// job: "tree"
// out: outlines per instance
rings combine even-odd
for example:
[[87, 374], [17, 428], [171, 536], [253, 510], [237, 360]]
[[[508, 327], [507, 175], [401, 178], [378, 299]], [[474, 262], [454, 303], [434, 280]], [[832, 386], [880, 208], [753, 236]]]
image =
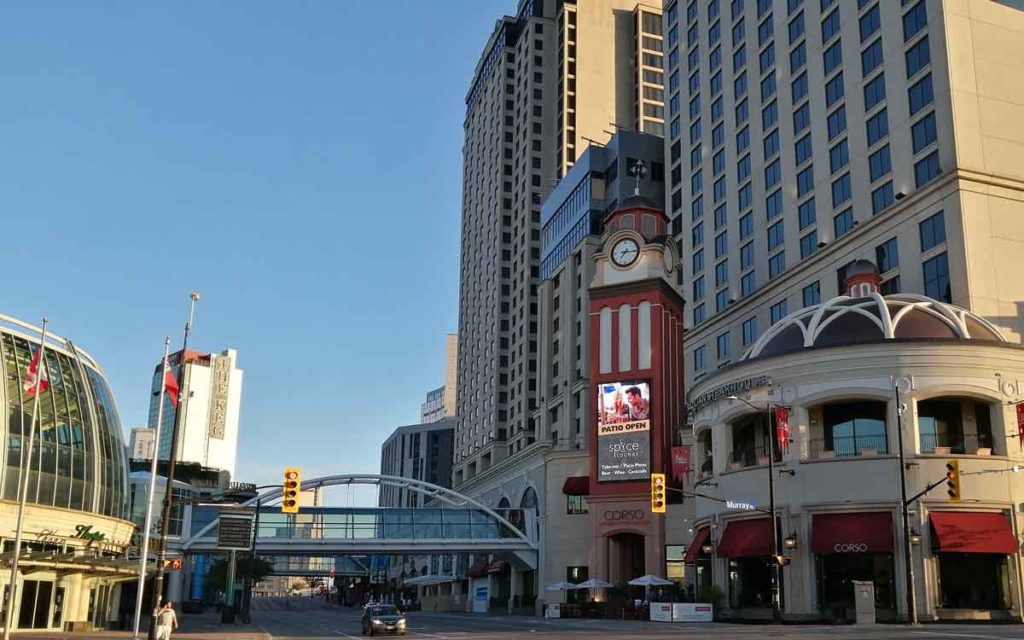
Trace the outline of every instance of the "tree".
[[[255, 584], [274, 572], [272, 563], [260, 558], [244, 558], [237, 560], [236, 575], [236, 584], [240, 584], [247, 579], [252, 580]], [[228, 559], [224, 558], [219, 558], [213, 562], [207, 575], [208, 586], [225, 591], [227, 584]]]

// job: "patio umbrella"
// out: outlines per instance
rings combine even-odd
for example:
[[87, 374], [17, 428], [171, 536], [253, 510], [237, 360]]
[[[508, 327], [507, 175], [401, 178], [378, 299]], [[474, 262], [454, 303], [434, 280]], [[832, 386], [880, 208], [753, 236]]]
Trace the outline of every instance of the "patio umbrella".
[[645, 575], [629, 581], [628, 585], [649, 587], [654, 586], [669, 586], [673, 584], [672, 581], [653, 575]]
[[562, 591], [569, 590], [577, 588], [576, 584], [566, 581], [560, 581], [550, 585], [545, 589], [548, 591]]
[[573, 588], [578, 589], [606, 588], [615, 586], [613, 584], [601, 579], [596, 578], [594, 579], [590, 579], [584, 582], [578, 584]]

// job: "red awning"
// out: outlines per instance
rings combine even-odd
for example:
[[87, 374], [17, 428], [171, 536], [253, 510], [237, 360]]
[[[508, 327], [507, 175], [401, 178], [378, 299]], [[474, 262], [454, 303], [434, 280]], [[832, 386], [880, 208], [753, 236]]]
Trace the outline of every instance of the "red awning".
[[1000, 512], [931, 512], [930, 517], [932, 525], [937, 537], [939, 551], [946, 552], [1002, 554], [1017, 554], [1019, 546], [1013, 534], [1008, 519]]
[[507, 571], [509, 566], [507, 562], [503, 561], [495, 561], [486, 566], [486, 574], [499, 574]]
[[730, 558], [745, 557], [768, 556], [772, 555], [772, 541], [771, 522], [769, 518], [759, 518], [755, 519], [741, 520], [729, 522], [726, 527], [717, 549], [717, 555]]
[[590, 483], [589, 476], [575, 476], [566, 478], [563, 487], [563, 494], [575, 496], [584, 496], [589, 495]]
[[884, 553], [893, 551], [893, 526], [891, 512], [852, 512], [848, 513], [817, 513], [812, 516], [811, 552], [817, 554], [852, 553]]
[[705, 527], [698, 529], [684, 556], [684, 563], [692, 563], [696, 561], [701, 552], [701, 548], [710, 537], [710, 529]]
[[479, 562], [472, 565], [467, 569], [466, 573], [467, 577], [480, 577], [486, 574], [488, 566], [488, 562]]

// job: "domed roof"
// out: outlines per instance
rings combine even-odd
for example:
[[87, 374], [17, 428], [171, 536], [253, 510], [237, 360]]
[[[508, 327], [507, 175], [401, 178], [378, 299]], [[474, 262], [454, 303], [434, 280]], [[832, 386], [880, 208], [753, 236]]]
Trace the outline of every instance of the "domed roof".
[[632, 195], [624, 200], [619, 206], [618, 210], [634, 208], [646, 208], [659, 210], [663, 209], [656, 202], [649, 198], [639, 195]]
[[986, 320], [964, 309], [920, 295], [912, 294], [899, 294], [887, 296], [874, 293], [860, 298], [840, 296], [820, 304], [804, 308], [784, 318], [774, 325], [750, 347], [741, 359], [746, 360], [779, 355], [810, 347], [849, 345], [886, 340], [939, 339], [998, 342], [1008, 342], [996, 327]]
[[878, 269], [873, 262], [865, 259], [859, 259], [847, 265], [844, 274], [847, 279], [853, 276], [869, 274], [874, 275], [878, 275]]

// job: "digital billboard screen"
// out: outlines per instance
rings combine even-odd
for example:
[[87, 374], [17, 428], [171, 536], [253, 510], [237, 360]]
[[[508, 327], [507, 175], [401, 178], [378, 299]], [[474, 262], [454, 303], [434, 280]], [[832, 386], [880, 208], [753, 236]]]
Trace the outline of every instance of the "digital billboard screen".
[[598, 482], [648, 480], [650, 476], [650, 429], [651, 409], [650, 384], [646, 381], [627, 381], [598, 384], [597, 395], [597, 478]]

